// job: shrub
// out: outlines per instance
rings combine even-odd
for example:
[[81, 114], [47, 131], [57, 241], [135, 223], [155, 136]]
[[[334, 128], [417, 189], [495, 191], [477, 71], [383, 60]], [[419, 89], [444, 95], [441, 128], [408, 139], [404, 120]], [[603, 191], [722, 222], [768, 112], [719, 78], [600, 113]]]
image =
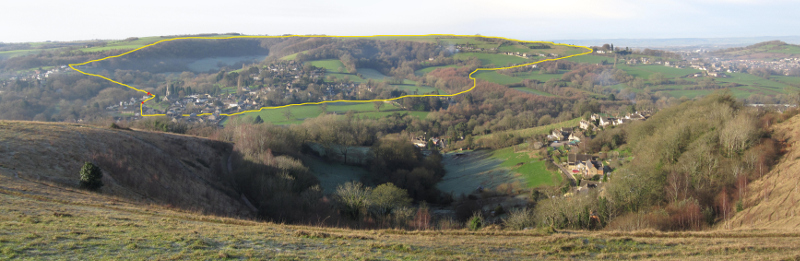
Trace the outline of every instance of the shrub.
[[115, 123], [111, 123], [110, 126], [111, 129], [116, 129], [127, 130], [131, 130], [130, 128], [124, 127], [121, 126]]
[[474, 231], [479, 229], [483, 227], [484, 223], [484, 219], [482, 214], [480, 213], [482, 212], [475, 212], [468, 222], [467, 226], [469, 229]]
[[371, 189], [363, 186], [363, 184], [359, 182], [349, 182], [338, 186], [335, 195], [340, 205], [340, 208], [345, 215], [353, 219], [357, 219], [366, 209], [368, 201], [368, 197]]
[[368, 208], [373, 215], [380, 216], [384, 216], [390, 214], [394, 209], [411, 205], [411, 201], [406, 190], [397, 187], [391, 183], [385, 183], [374, 188], [367, 197], [369, 204]]
[[101, 180], [102, 176], [102, 172], [100, 168], [89, 162], [86, 162], [80, 171], [80, 184], [81, 188], [84, 188], [90, 190], [96, 190], [103, 186], [103, 184]]
[[524, 229], [528, 227], [532, 227], [535, 225], [533, 211], [530, 209], [521, 209], [517, 210], [512, 210], [509, 215], [504, 221], [504, 224], [507, 228], [515, 230], [520, 230]]

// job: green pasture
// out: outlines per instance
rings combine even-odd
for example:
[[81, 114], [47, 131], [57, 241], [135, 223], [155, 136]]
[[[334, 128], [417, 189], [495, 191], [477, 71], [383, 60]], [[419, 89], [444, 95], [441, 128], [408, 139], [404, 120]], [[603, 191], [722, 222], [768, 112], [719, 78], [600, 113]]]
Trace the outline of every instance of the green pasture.
[[675, 90], [673, 91], [663, 91], [666, 93], [676, 98], [686, 97], [690, 99], [694, 98], [698, 96], [704, 96], [714, 92], [716, 90]]
[[516, 173], [522, 174], [530, 188], [534, 188], [543, 185], [555, 185], [561, 182], [562, 177], [556, 172], [547, 171], [545, 167], [545, 162], [540, 159], [534, 159], [530, 157], [530, 152], [514, 152], [513, 147], [509, 147], [503, 149], [495, 150], [491, 157], [503, 160], [498, 166], [512, 169]]
[[581, 118], [576, 118], [571, 120], [547, 125], [529, 128], [488, 134], [484, 135], [480, 135], [475, 137], [475, 141], [479, 141], [483, 139], [492, 137], [494, 135], [501, 135], [512, 134], [516, 137], [527, 138], [540, 134], [549, 134], [550, 130], [565, 127], [578, 127]]
[[506, 85], [518, 83], [522, 82], [523, 79], [511, 76], [501, 74], [496, 71], [479, 71], [472, 75], [474, 78], [483, 80], [499, 84]]
[[476, 53], [458, 53], [453, 56], [457, 59], [466, 60], [474, 57], [480, 60], [483, 65], [485, 66], [504, 67], [515, 64], [534, 62], [534, 61], [528, 59], [510, 55], [500, 54]]
[[[275, 109], [266, 109], [255, 112], [249, 112], [233, 117], [243, 117], [254, 118], [259, 115], [265, 122], [270, 122], [277, 125], [294, 124], [302, 123], [304, 119], [318, 117], [322, 112], [320, 105], [303, 105], [301, 106], [293, 106]], [[381, 109], [381, 112], [376, 112], [373, 102], [353, 103], [343, 103], [328, 103], [327, 109], [328, 113], [335, 113], [340, 115], [344, 115], [349, 111], [354, 111], [356, 116], [364, 116], [372, 118], [389, 115], [396, 112], [403, 113], [407, 112], [395, 106], [391, 103], [385, 103]], [[422, 117], [426, 117], [428, 112], [409, 112], [410, 115]], [[292, 116], [288, 121], [285, 117], [283, 112], [287, 110], [291, 111]], [[227, 124], [226, 120], [223, 125]]]
[[499, 43], [493, 43], [485, 41], [479, 40], [478, 37], [463, 37], [461, 38], [443, 38], [439, 40], [443, 43], [463, 45], [468, 44], [472, 44], [479, 48], [489, 49], [498, 47]]
[[540, 82], [545, 82], [553, 78], [560, 79], [566, 71], [562, 70], [561, 74], [542, 74], [538, 71], [525, 72], [515, 73], [514, 76], [510, 76], [498, 73], [497, 71], [480, 71], [474, 74], [473, 73], [473, 77], [495, 83], [506, 85], [519, 83], [526, 79], [536, 80]]
[[661, 65], [639, 65], [635, 66], [623, 65], [618, 65], [617, 68], [622, 70], [633, 76], [645, 79], [646, 81], [653, 73], [660, 73], [664, 74], [668, 78], [673, 78], [680, 77], [700, 72], [702, 71], [690, 68], [679, 68], [669, 67]]
[[436, 69], [440, 68], [444, 68], [459, 67], [458, 65], [445, 65], [441, 66], [434, 66], [428, 67], [414, 71], [415, 75], [420, 76], [422, 76], [435, 70]]
[[770, 76], [770, 79], [774, 79], [788, 84], [800, 85], [800, 77], [794, 76]]
[[357, 71], [360, 74], [366, 79], [370, 79], [382, 81], [386, 78], [390, 77], [382, 73], [381, 72], [371, 68], [358, 68]]
[[[416, 85], [405, 84], [403, 85], [391, 85], [392, 87], [396, 89], [405, 91], [409, 94], [414, 94], [415, 90], [417, 94], [427, 94], [433, 92], [434, 92], [438, 89], [428, 86], [421, 86], [417, 87]], [[440, 94], [445, 94], [444, 92], [440, 91]]]
[[37, 53], [41, 51], [43, 51], [39, 49], [24, 49], [20, 50], [2, 51], [0, 51], [0, 59], [4, 59], [31, 54]]
[[529, 53], [533, 53], [531, 52], [535, 49], [531, 49], [524, 45], [520, 44], [515, 44], [511, 45], [504, 45], [499, 47], [497, 51], [506, 52], [512, 52]]
[[309, 63], [314, 66], [326, 69], [329, 72], [338, 72], [341, 67], [342, 72], [347, 70], [341, 61], [337, 59], [324, 59], [326, 60], [322, 60], [310, 61]]
[[773, 81], [756, 76], [751, 74], [743, 73], [728, 73], [729, 77], [727, 78], [715, 78], [716, 81], [722, 83], [728, 82], [755, 87], [759, 88], [768, 89], [781, 93], [786, 93], [784, 88], [795, 89], [795, 88], [783, 83]]
[[567, 58], [564, 60], [580, 63], [585, 63], [598, 64], [604, 62], [602, 61], [606, 61], [610, 63], [611, 63], [615, 62], [613, 57], [609, 57], [590, 54], [586, 54], [588, 55], [584, 55]]

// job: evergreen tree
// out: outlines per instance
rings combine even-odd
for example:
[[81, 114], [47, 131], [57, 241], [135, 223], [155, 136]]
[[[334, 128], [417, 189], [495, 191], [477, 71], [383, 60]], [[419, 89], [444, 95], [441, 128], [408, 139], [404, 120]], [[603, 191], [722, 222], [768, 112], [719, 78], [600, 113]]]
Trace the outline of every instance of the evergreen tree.
[[102, 176], [102, 172], [100, 168], [89, 162], [86, 162], [80, 171], [80, 187], [91, 190], [96, 190], [103, 186], [103, 184], [101, 180]]
[[260, 124], [264, 122], [262, 118], [261, 119], [260, 115], [256, 115], [258, 116], [254, 119], [254, 124]]

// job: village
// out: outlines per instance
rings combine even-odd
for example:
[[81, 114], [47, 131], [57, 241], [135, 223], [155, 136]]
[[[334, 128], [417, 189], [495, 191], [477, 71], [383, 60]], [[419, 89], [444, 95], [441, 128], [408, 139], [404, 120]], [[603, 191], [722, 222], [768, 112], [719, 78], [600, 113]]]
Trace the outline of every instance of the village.
[[[591, 189], [602, 185], [602, 180], [608, 173], [610, 169], [603, 162], [599, 156], [585, 153], [585, 148], [580, 148], [586, 144], [580, 142], [582, 139], [586, 140], [586, 133], [596, 133], [605, 129], [631, 123], [633, 121], [643, 121], [647, 119], [651, 116], [651, 112], [636, 112], [626, 114], [623, 116], [611, 117], [604, 115], [596, 114], [592, 114], [588, 120], [581, 119], [577, 128], [560, 128], [552, 130], [549, 135], [546, 136], [548, 152], [552, 154], [556, 151], [566, 153], [566, 159], [562, 160], [559, 156], [550, 158], [559, 169], [563, 176], [575, 186], [573, 193], [579, 192], [584, 193]], [[535, 150], [545, 146], [544, 142], [538, 141], [534, 145]]]
[[[344, 99], [355, 99], [364, 94], [375, 91], [375, 86], [361, 85], [348, 81], [331, 78], [325, 79], [325, 69], [311, 66], [304, 66], [293, 61], [273, 63], [259, 68], [257, 73], [253, 70], [241, 70], [235, 92], [228, 91], [216, 95], [208, 94], [194, 94], [181, 96], [171, 91], [167, 88], [162, 96], [157, 93], [157, 102], [143, 104], [142, 109], [145, 115], [164, 115], [176, 120], [180, 119], [190, 123], [194, 122], [219, 124], [229, 114], [257, 109], [269, 106], [279, 106], [287, 104], [302, 102], [314, 102]], [[138, 105], [149, 97], [143, 95], [142, 99], [132, 98], [128, 101], [120, 101], [120, 104], [107, 107], [108, 113], [116, 113], [120, 115], [116, 120], [135, 120], [142, 116], [138, 113]], [[264, 82], [256, 87], [242, 84], [243, 79], [248, 79], [252, 82]], [[172, 83], [166, 82], [168, 86]]]

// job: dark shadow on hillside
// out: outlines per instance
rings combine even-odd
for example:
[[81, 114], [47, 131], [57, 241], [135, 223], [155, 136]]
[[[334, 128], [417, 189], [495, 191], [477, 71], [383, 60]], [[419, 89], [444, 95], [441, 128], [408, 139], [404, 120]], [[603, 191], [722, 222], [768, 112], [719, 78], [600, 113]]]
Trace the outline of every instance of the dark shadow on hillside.
[[482, 187], [485, 189], [492, 189], [503, 183], [508, 183], [516, 179], [511, 171], [505, 168], [499, 166], [503, 161], [494, 157], [493, 159], [490, 151], [482, 150], [473, 152], [459, 153], [450, 153], [444, 154], [443, 163], [445, 167], [446, 173], [442, 181], [437, 184], [437, 188], [446, 193], [452, 193], [453, 195], [468, 194], [475, 192], [478, 187]]

